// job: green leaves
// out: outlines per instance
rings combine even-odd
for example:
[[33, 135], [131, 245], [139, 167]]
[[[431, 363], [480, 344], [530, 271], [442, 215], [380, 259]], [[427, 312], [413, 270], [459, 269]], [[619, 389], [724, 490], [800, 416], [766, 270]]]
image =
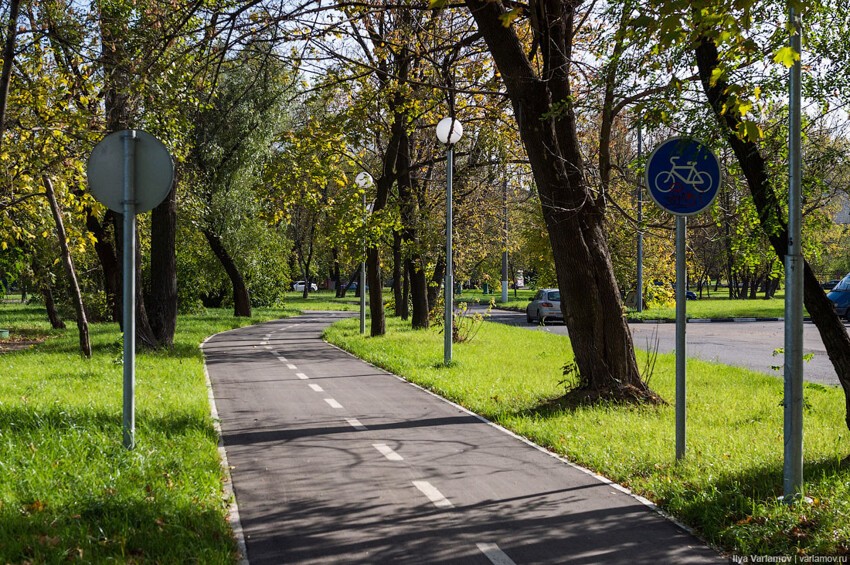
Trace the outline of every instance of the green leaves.
[[774, 55], [773, 60], [776, 63], [783, 64], [787, 69], [791, 67], [800, 60], [801, 56], [799, 52], [795, 51], [791, 46], [786, 46], [779, 49]]

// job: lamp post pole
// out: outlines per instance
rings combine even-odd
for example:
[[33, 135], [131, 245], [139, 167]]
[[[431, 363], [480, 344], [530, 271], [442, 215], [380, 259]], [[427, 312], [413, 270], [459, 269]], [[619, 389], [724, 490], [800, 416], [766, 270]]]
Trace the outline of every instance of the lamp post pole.
[[453, 269], [452, 236], [453, 227], [452, 222], [452, 194], [453, 172], [453, 146], [461, 138], [463, 131], [461, 123], [453, 117], [448, 117], [441, 120], [438, 124], [436, 133], [439, 141], [447, 146], [447, 181], [446, 204], [446, 270], [444, 286], [445, 298], [444, 341], [444, 364], [449, 365], [452, 361], [453, 329]]
[[447, 152], [447, 181], [446, 204], [446, 258], [444, 332], [444, 362], [447, 366], [451, 363], [453, 355], [453, 243], [452, 239], [453, 231], [452, 191], [453, 177], [453, 146], [449, 144]]
[[366, 282], [366, 264], [365, 260], [366, 252], [366, 237], [365, 230], [367, 219], [368, 210], [367, 206], [366, 189], [372, 186], [373, 178], [365, 171], [358, 174], [355, 178], [355, 182], [362, 191], [363, 221], [364, 232], [362, 246], [362, 260], [360, 266], [359, 286], [358, 288], [360, 295], [360, 335], [365, 334], [366, 306], [365, 290]]
[[508, 223], [508, 199], [507, 178], [504, 179], [503, 186], [503, 202], [504, 224], [504, 239], [503, 243], [504, 247], [502, 257], [502, 281], [501, 303], [507, 303], [508, 299], [508, 232], [509, 228]]
[[[790, 69], [789, 101], [789, 236], [785, 264], [786, 288], [785, 307], [784, 405], [784, 501], [792, 502], [803, 496], [803, 364], [802, 358], [803, 344], [803, 274], [804, 262], [802, 257], [801, 230], [802, 217], [801, 210], [801, 63], [798, 59]], [[800, 14], [790, 6], [791, 39], [789, 44], [795, 52], [801, 53], [801, 27]]]
[[[643, 311], [643, 222], [642, 192], [641, 179], [639, 177], [636, 190], [637, 220], [638, 224], [637, 241], [637, 260], [636, 303], [636, 309], [639, 313]], [[642, 155], [642, 136], [641, 125], [638, 123], [637, 138], [637, 150], [638, 160]]]

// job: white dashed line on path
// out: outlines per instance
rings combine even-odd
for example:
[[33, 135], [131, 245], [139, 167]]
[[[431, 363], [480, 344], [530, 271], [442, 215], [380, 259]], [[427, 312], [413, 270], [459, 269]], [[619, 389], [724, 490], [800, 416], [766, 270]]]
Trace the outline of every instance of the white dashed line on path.
[[326, 398], [324, 399], [332, 408], [339, 409], [343, 408], [343, 406], [333, 398]]
[[403, 461], [403, 457], [396, 452], [391, 448], [385, 444], [381, 443], [376, 444], [372, 444], [374, 448], [391, 461]]
[[313, 391], [318, 392], [324, 392], [323, 388], [320, 385], [316, 384], [309, 384], [309, 386]]
[[288, 362], [287, 367], [288, 369], [293, 370], [297, 370], [297, 366], [293, 364], [289, 363]]
[[435, 487], [430, 482], [424, 481], [413, 481], [414, 486], [418, 489], [436, 506], [440, 508], [453, 508], [453, 504]]
[[359, 431], [366, 431], [367, 429], [360, 421], [354, 418], [346, 418], [346, 422], [352, 427]]
[[491, 543], [477, 543], [477, 548], [495, 565], [516, 565], [514, 561], [509, 557], [499, 548], [497, 544]]
[[308, 380], [309, 378], [306, 374], [302, 373], [296, 373], [296, 376], [300, 379], [304, 380]]

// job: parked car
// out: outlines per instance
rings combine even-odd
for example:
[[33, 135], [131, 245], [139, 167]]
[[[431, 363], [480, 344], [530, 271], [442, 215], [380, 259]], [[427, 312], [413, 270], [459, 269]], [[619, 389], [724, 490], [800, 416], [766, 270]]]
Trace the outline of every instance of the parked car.
[[563, 320], [560, 304], [560, 291], [557, 289], [540, 289], [530, 301], [526, 309], [526, 317], [528, 323], [541, 322], [554, 319]]
[[850, 273], [848, 273], [838, 284], [834, 286], [827, 296], [833, 303], [836, 312], [840, 317], [844, 317], [850, 319]]
[[[305, 288], [305, 281], [298, 281], [293, 284], [293, 291], [303, 292]], [[310, 291], [316, 291], [319, 289], [315, 283], [310, 283]]]

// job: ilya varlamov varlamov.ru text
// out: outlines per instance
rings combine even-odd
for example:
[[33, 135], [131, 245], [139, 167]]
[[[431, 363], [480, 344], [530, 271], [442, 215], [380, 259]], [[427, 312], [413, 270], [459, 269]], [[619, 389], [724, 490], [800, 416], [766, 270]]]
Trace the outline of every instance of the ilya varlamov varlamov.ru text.
[[850, 563], [850, 557], [846, 556], [775, 556], [753, 555], [747, 555], [743, 556], [732, 556], [732, 563], [747, 564], [768, 563], [791, 564], [817, 563], [828, 564], [841, 564]]

